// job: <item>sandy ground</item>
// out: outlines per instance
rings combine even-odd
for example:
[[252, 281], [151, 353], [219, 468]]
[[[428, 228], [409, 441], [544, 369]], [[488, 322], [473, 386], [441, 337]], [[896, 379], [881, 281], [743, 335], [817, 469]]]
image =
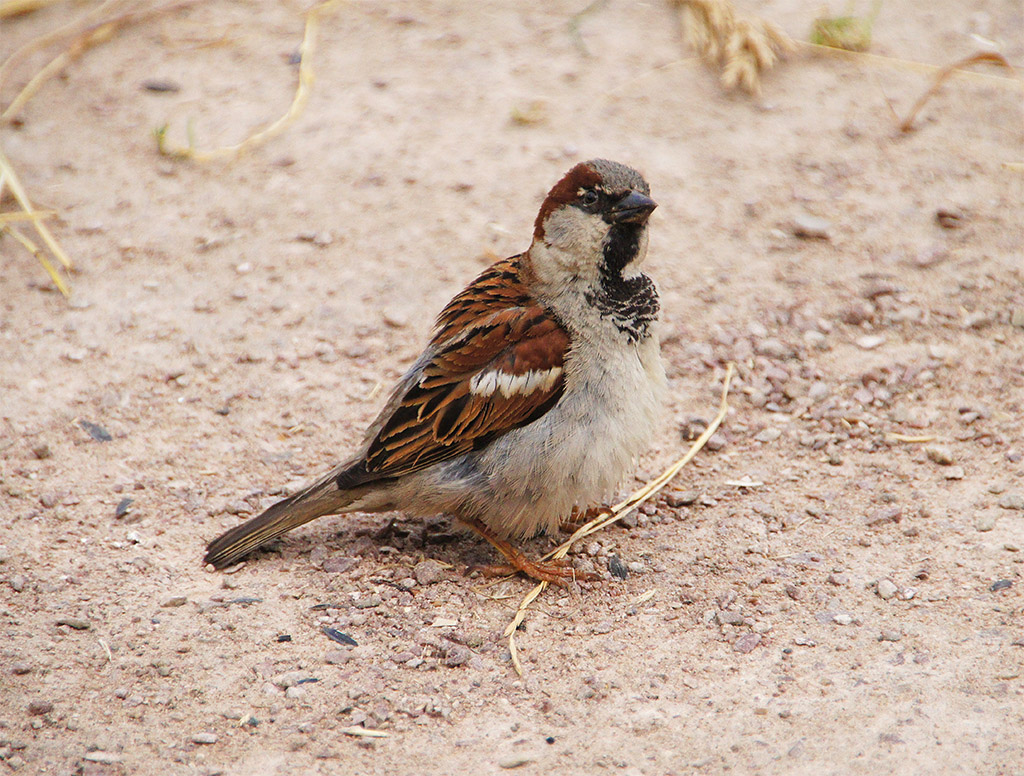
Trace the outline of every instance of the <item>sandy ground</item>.
[[[293, 92], [302, 3], [211, 2], [128, 29], [66, 68], [0, 137], [38, 204], [59, 211], [56, 232], [78, 265], [70, 304], [54, 292], [38, 265], [8, 238], [0, 241], [0, 770], [61, 774], [481, 774], [890, 773], [1024, 773], [1024, 177], [1002, 165], [1023, 158], [1021, 92], [991, 79], [954, 79], [929, 103], [911, 135], [894, 128], [929, 82], [927, 73], [870, 60], [798, 56], [768, 78], [760, 98], [723, 95], [713, 75], [682, 57], [676, 22], [665, 5], [613, 1], [581, 22], [585, 56], [566, 29], [581, 3], [350, 3], [326, 19], [315, 61], [317, 84], [302, 118], [283, 136], [233, 163], [180, 163], [157, 155], [150, 131], [165, 122], [180, 143], [190, 122], [200, 146], [233, 143], [282, 112]], [[597, 155], [643, 169], [658, 201], [648, 269], [662, 288], [664, 350], [672, 391], [664, 429], [637, 471], [645, 478], [674, 460], [715, 409], [726, 362], [740, 367], [725, 428], [656, 505], [583, 546], [575, 561], [606, 579], [544, 595], [518, 636], [525, 674], [517, 678], [501, 634], [528, 581], [487, 582], [464, 571], [494, 558], [486, 544], [452, 531], [445, 519], [406, 515], [322, 519], [227, 575], [202, 567], [204, 542], [341, 458], [424, 343], [431, 316], [493, 257], [524, 250], [541, 196], [572, 163]], [[1012, 63], [1024, 65], [1019, 2], [886, 2], [876, 24], [874, 53], [941, 65], [978, 49], [972, 33], [996, 39]], [[0, 57], [83, 9], [64, 5], [4, 23]], [[757, 10], [804, 39], [814, 5], [777, 1]], [[828, 239], [796, 238], [791, 225], [809, 214], [829, 221]], [[5, 100], [28, 78], [36, 59], [4, 87]], [[359, 646], [332, 643], [322, 626], [348, 634]], [[607, 573], [613, 555], [630, 569], [625, 581]], [[353, 725], [388, 736], [362, 739], [342, 732]], [[147, 91], [147, 78], [171, 83], [178, 91]]]

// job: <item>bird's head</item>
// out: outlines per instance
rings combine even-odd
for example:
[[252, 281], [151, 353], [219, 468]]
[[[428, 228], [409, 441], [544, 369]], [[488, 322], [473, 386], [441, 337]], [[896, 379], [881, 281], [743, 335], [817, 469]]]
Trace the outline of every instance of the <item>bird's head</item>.
[[556, 284], [578, 280], [589, 283], [616, 281], [639, 274], [639, 265], [646, 255], [648, 242], [647, 221], [657, 204], [650, 198], [650, 186], [636, 170], [619, 163], [600, 158], [577, 164], [549, 191], [536, 218], [530, 255], [532, 268], [543, 284]]

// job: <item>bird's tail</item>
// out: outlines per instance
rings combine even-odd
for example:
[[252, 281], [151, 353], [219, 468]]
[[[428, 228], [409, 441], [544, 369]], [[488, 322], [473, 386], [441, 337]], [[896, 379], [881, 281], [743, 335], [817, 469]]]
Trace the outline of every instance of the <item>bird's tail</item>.
[[333, 472], [299, 492], [274, 504], [259, 515], [227, 531], [209, 543], [204, 561], [220, 569], [235, 563], [254, 550], [292, 530], [323, 515], [339, 513], [356, 499], [350, 492], [340, 490], [336, 480], [337, 472]]

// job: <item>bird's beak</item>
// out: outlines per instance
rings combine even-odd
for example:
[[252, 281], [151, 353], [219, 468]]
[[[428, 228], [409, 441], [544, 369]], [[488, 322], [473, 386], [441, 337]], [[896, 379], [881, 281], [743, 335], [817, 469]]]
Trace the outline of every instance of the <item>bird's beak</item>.
[[605, 219], [614, 224], [623, 223], [632, 223], [641, 224], [645, 223], [657, 205], [651, 198], [636, 191], [630, 191], [608, 210]]

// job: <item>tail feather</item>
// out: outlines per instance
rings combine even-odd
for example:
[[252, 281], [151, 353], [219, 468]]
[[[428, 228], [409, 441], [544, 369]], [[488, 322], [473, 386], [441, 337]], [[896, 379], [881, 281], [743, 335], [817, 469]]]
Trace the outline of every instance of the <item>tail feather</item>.
[[292, 530], [323, 515], [338, 513], [355, 500], [351, 495], [339, 489], [333, 473], [305, 489], [276, 503], [259, 515], [227, 531], [209, 543], [204, 562], [221, 568], [234, 564], [251, 552]]

